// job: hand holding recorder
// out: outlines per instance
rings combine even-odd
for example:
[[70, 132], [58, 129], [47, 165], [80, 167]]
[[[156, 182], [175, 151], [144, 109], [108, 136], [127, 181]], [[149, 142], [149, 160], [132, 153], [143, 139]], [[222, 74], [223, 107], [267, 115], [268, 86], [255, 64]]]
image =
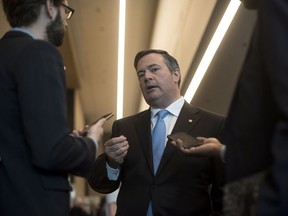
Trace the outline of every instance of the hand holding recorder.
[[104, 132], [104, 131], [103, 127], [105, 122], [109, 119], [115, 115], [113, 113], [109, 113], [102, 116], [95, 121], [89, 125], [88, 125], [81, 131], [73, 130], [72, 136], [76, 136], [78, 137], [80, 136], [85, 137], [89, 137], [93, 139], [98, 142], [102, 137]]
[[[107, 114], [106, 114], [102, 116], [95, 121], [89, 125], [88, 125], [81, 131], [79, 133], [80, 136], [87, 136], [87, 135], [89, 131], [90, 130], [91, 130], [93, 126], [99, 122], [101, 120], [102, 123], [102, 119], [103, 121], [102, 127], [103, 126], [105, 121], [109, 120], [110, 118], [114, 116], [114, 113], [109, 113]], [[101, 123], [99, 124], [101, 125]]]
[[105, 122], [113, 116], [115, 115], [113, 113], [109, 113], [109, 114], [104, 115], [98, 119], [88, 126], [86, 126], [83, 130], [79, 132], [80, 136], [86, 136], [98, 141], [102, 138], [104, 131], [103, 127]]
[[172, 136], [167, 137], [171, 140], [171, 144], [175, 146], [182, 152], [186, 154], [188, 154], [192, 156], [205, 157], [220, 157], [221, 153], [221, 149], [222, 149], [224, 145], [217, 139], [216, 138], [212, 138], [198, 137], [194, 138], [187, 134], [180, 133]]

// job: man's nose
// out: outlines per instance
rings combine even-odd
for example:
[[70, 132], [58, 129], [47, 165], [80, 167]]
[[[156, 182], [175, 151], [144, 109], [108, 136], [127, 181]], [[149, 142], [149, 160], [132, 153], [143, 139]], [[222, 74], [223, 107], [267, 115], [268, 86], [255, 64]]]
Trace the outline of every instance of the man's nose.
[[148, 79], [152, 79], [152, 77], [153, 77], [151, 72], [148, 70], [146, 72], [145, 70], [144, 76], [145, 80]]

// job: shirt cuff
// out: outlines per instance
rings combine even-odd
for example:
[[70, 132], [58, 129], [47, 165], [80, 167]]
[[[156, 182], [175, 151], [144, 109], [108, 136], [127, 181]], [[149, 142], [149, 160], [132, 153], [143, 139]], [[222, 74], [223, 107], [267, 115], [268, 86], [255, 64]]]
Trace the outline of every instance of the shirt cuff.
[[98, 144], [97, 140], [92, 137], [88, 137], [93, 140], [94, 143], [96, 148], [96, 153], [98, 150]]
[[108, 164], [109, 163], [106, 163], [107, 175], [108, 179], [111, 180], [116, 181], [118, 178], [120, 171], [119, 169], [115, 169], [110, 167]]

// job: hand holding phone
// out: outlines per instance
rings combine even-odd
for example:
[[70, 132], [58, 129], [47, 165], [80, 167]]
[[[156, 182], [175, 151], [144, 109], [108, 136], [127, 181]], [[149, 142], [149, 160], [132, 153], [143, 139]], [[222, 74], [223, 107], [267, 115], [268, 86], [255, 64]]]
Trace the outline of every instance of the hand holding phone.
[[92, 123], [84, 128], [83, 130], [79, 132], [79, 135], [82, 136], [87, 136], [89, 130], [91, 126], [92, 126], [97, 123], [100, 119], [105, 118], [107, 120], [114, 116], [114, 113], [109, 113], [107, 114], [106, 114], [102, 116]]
[[177, 132], [179, 133], [175, 133], [167, 136], [169, 140], [177, 141], [177, 139], [181, 139], [183, 142], [183, 146], [186, 148], [196, 147], [202, 145], [202, 143], [198, 140], [185, 132]]

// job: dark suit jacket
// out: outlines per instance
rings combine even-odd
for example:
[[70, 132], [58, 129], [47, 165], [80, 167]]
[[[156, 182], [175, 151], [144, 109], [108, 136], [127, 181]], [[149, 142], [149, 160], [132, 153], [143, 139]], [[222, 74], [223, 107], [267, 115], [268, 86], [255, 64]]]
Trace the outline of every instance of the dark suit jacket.
[[[223, 177], [222, 163], [211, 158], [200, 158], [183, 155], [168, 141], [156, 175], [154, 176], [153, 172], [151, 142], [151, 126], [150, 109], [138, 114], [114, 122], [113, 127], [112, 137], [122, 135], [126, 136], [130, 146], [126, 157], [122, 166], [119, 181], [108, 181], [105, 162], [106, 157], [104, 153], [95, 161], [93, 172], [89, 178], [89, 182], [92, 188], [101, 193], [108, 193], [113, 191], [121, 185], [117, 202], [117, 215], [126, 216], [146, 216], [149, 201], [152, 200], [153, 210], [155, 216], [159, 216], [210, 215], [211, 211], [211, 198], [213, 209], [216, 213], [221, 210], [221, 205], [222, 193], [221, 188]], [[185, 131], [193, 136], [216, 137], [220, 134], [224, 120], [222, 117], [194, 107], [185, 102], [176, 123], [173, 132]], [[208, 191], [211, 184], [211, 197]]]
[[258, 20], [247, 57], [241, 73], [226, 122], [225, 132], [227, 132], [223, 142], [227, 145], [226, 158], [228, 182], [234, 182], [260, 172], [268, 172], [260, 190], [259, 199], [257, 205], [258, 210], [257, 215], [265, 216], [268, 215], [288, 215], [288, 116], [288, 24], [288, 0], [259, 0], [257, 8], [258, 14]]
[[10, 31], [0, 40], [0, 147], [0, 215], [11, 216], [17, 215], [42, 216], [69, 216], [69, 195], [71, 188], [68, 181], [68, 173], [86, 175], [95, 157], [95, 145], [91, 139], [86, 139], [75, 138], [68, 135], [69, 131], [67, 127], [66, 117], [65, 74], [62, 59], [57, 49], [48, 42], [33, 39], [28, 35], [22, 32]]

